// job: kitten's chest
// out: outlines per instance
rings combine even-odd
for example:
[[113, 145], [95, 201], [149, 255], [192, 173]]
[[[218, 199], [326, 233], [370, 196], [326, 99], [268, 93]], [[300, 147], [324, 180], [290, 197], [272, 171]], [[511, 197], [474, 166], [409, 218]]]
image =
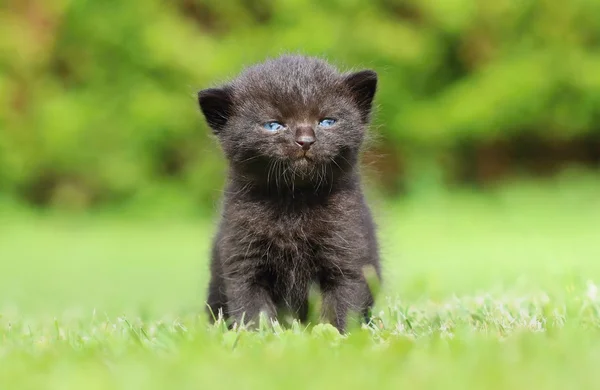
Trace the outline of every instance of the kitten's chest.
[[318, 207], [308, 208], [285, 209], [265, 206], [261, 204], [255, 205], [245, 205], [243, 215], [238, 215], [231, 226], [233, 236], [249, 246], [254, 248], [254, 252], [262, 252], [261, 258], [265, 260], [283, 262], [292, 262], [305, 261], [314, 256], [336, 228], [331, 221], [332, 217], [328, 211]]
[[296, 267], [302, 264], [323, 264], [334, 253], [339, 257], [356, 250], [361, 244], [352, 227], [355, 218], [359, 213], [353, 212], [352, 197], [338, 195], [329, 196], [325, 201], [308, 203], [293, 202], [285, 204], [249, 199], [230, 199], [224, 211], [225, 227], [223, 235], [226, 239], [221, 248], [225, 253], [226, 258], [254, 258], [265, 264], [273, 264], [278, 267], [282, 265]]
[[307, 250], [311, 247], [317, 245], [327, 237], [328, 233], [333, 227], [322, 219], [322, 214], [311, 210], [300, 213], [288, 213], [273, 211], [266, 213], [261, 213], [262, 218], [258, 218], [246, 225], [253, 231], [253, 234], [260, 236], [274, 247], [283, 250]]

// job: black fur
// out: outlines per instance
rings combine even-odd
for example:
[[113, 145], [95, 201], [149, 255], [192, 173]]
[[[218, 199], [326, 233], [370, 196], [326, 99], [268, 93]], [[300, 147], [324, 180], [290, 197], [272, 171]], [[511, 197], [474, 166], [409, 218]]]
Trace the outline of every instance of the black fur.
[[[211, 273], [207, 303], [215, 315], [221, 310], [225, 318], [240, 322], [244, 313], [244, 321], [255, 320], [261, 311], [273, 319], [283, 310], [289, 311], [302, 321], [307, 321], [309, 287], [314, 283], [319, 287], [323, 298], [322, 316], [341, 331], [345, 331], [349, 312], [355, 312], [367, 317], [374, 300], [363, 273], [364, 266], [372, 266], [381, 278], [374, 223], [362, 193], [358, 165], [359, 152], [363, 143], [377, 84], [377, 74], [371, 70], [342, 74], [321, 59], [299, 56], [283, 56], [246, 69], [238, 78], [225, 86], [199, 91], [198, 98], [201, 109], [209, 125], [217, 136], [230, 165], [220, 225], [212, 248]], [[261, 126], [270, 120], [285, 123], [285, 129], [270, 133]], [[324, 118], [335, 118], [338, 122], [328, 129], [317, 125]], [[308, 149], [297, 137], [312, 137], [316, 140]]]

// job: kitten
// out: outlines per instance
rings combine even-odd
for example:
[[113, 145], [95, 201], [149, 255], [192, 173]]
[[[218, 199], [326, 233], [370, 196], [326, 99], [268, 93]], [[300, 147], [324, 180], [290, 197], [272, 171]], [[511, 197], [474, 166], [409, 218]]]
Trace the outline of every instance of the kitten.
[[371, 115], [372, 102], [377, 88], [377, 74], [370, 70], [342, 74], [323, 60], [302, 56], [283, 56], [246, 69], [239, 77], [223, 87], [205, 89], [198, 93], [199, 105], [208, 124], [216, 135], [229, 164], [229, 170], [220, 225], [213, 244], [208, 295], [209, 316], [222, 312], [224, 318], [239, 323], [257, 319], [261, 311], [274, 320], [284, 309], [304, 323], [307, 318], [309, 289], [314, 282], [322, 293], [322, 319], [330, 322], [341, 332], [345, 331], [349, 313], [360, 313], [366, 320], [374, 301], [363, 272], [365, 266], [372, 266], [380, 279], [378, 248], [373, 220], [362, 193], [358, 168], [359, 154]]

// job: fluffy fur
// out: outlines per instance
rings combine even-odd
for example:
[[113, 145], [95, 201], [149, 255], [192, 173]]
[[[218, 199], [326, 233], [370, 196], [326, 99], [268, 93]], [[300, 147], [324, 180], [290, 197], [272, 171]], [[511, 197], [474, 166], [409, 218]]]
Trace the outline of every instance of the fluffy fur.
[[[341, 331], [345, 330], [349, 313], [355, 312], [367, 317], [374, 301], [363, 272], [364, 266], [372, 266], [381, 278], [374, 223], [362, 193], [358, 165], [359, 154], [368, 125], [377, 84], [377, 74], [370, 70], [342, 74], [321, 59], [299, 56], [283, 56], [246, 69], [238, 78], [221, 87], [202, 90], [198, 93], [199, 104], [207, 122], [217, 137], [229, 164], [229, 169], [219, 229], [213, 244], [207, 304], [211, 313], [219, 313], [235, 322], [255, 320], [261, 311], [273, 319], [284, 310], [302, 321], [307, 319], [309, 289], [313, 283], [319, 287], [323, 299], [322, 319], [330, 322]], [[265, 130], [263, 123], [278, 121], [285, 127], [276, 132]], [[321, 127], [318, 122], [325, 118], [333, 118], [337, 121], [332, 127]], [[309, 139], [309, 148], [303, 140]]]

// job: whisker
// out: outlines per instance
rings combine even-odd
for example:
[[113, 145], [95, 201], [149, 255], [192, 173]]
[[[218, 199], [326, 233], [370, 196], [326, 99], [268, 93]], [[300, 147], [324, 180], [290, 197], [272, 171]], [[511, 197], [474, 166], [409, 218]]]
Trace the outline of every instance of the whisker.
[[[330, 157], [331, 162], [333, 162], [340, 170], [341, 172], [342, 170], [341, 166], [337, 163], [333, 157]], [[343, 156], [339, 156], [342, 157], [343, 159]]]
[[271, 173], [274, 168], [274, 166], [273, 161], [270, 161], [268, 166], [267, 179], [267, 187], [270, 187], [270, 181]]
[[239, 162], [240, 163], [244, 163], [260, 157], [259, 155], [254, 155], [256, 156], [252, 156]]
[[276, 165], [276, 186], [278, 194], [279, 194], [280, 190], [280, 180], [281, 172], [280, 174], [281, 168], [281, 164], [280, 160], [277, 160]]

